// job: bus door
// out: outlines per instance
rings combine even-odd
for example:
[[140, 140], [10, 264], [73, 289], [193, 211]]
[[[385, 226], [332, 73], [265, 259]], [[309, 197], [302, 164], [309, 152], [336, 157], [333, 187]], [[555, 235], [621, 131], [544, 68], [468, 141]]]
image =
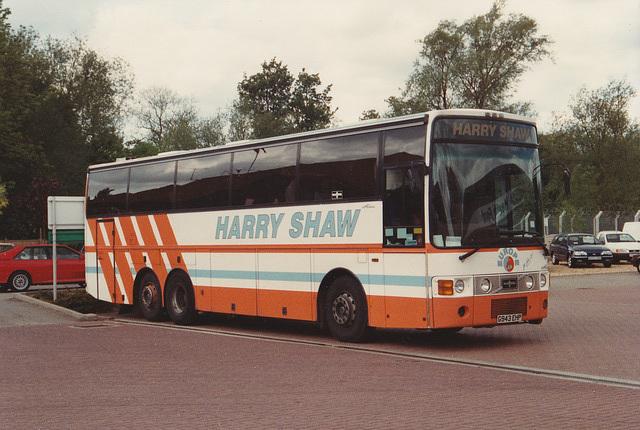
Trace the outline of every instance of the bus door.
[[385, 193], [383, 202], [384, 246], [383, 265], [384, 277], [386, 326], [396, 328], [427, 328], [427, 295], [424, 212], [424, 163], [412, 163], [399, 166], [390, 166], [384, 170]]
[[[96, 221], [96, 232], [95, 236], [96, 244], [96, 271], [97, 299], [108, 301], [115, 303], [117, 298], [116, 289], [116, 271], [114, 262], [115, 240], [115, 224], [113, 219], [100, 219]], [[109, 296], [108, 300], [105, 295]]]

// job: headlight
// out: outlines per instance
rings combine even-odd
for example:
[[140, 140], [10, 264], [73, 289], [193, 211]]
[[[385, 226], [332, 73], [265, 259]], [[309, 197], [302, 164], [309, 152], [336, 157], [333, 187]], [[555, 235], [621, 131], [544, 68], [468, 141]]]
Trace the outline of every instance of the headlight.
[[480, 284], [480, 288], [483, 293], [487, 293], [491, 291], [491, 283], [489, 279], [486, 278], [482, 280]]
[[608, 250], [606, 250], [602, 252], [602, 255], [611, 256], [612, 254], [612, 252]]
[[545, 275], [543, 274], [541, 274], [540, 279], [540, 284], [541, 288], [543, 288], [545, 287], [547, 283], [547, 279]]
[[460, 280], [456, 280], [454, 285], [454, 289], [456, 293], [461, 293], [463, 292], [465, 287], [464, 282], [465, 281]]
[[587, 253], [584, 251], [576, 251], [572, 254], [575, 256], [587, 256]]
[[532, 276], [528, 276], [525, 280], [525, 285], [527, 289], [531, 290], [536, 285]]

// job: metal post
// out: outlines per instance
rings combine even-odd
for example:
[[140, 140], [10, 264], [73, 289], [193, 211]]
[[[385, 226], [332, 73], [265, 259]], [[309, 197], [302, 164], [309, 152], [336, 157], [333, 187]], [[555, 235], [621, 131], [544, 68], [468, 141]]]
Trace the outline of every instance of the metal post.
[[618, 226], [618, 221], [621, 215], [620, 212], [617, 212], [615, 219], [615, 230], [618, 231], [620, 230]]
[[634, 221], [636, 222], [640, 222], [640, 210], [638, 210], [635, 215], [634, 217]]
[[545, 236], [549, 234], [549, 217], [550, 216], [546, 215], [544, 217], [544, 230]]
[[600, 219], [603, 214], [603, 211], [599, 211], [597, 215], [595, 216], [593, 220], [593, 234], [596, 235], [599, 233], [600, 227], [599, 229], [600, 223]]
[[559, 233], [563, 233], [563, 220], [566, 213], [566, 211], [564, 211], [560, 214], [559, 219]]
[[53, 268], [53, 300], [56, 301], [57, 299], [57, 235], [56, 204], [56, 199], [54, 196], [52, 199], [52, 235], [53, 249], [52, 247]]

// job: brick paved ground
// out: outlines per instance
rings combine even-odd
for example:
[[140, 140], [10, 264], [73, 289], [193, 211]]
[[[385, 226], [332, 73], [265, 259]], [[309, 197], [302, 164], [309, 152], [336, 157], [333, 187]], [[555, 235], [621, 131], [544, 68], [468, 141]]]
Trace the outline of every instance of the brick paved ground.
[[[491, 429], [516, 426], [543, 429], [572, 428], [638, 429], [640, 421], [640, 390], [599, 385], [474, 367], [430, 362], [324, 346], [296, 344], [226, 336], [215, 333], [176, 331], [170, 323], [160, 326], [139, 326], [108, 321], [0, 328], [0, 429], [134, 428], [432, 428]], [[467, 329], [450, 338], [419, 331], [379, 331], [367, 347], [573, 372], [640, 381], [640, 287], [631, 286], [552, 290], [550, 317], [540, 326], [523, 325], [482, 329]], [[312, 325], [283, 322], [239, 321], [212, 318], [209, 323], [226, 330], [254, 331], [333, 342]]]
[[380, 428], [501, 428], [514, 426], [527, 428], [636, 428], [640, 418], [640, 390], [616, 388], [455, 365], [431, 363], [326, 347], [282, 343], [126, 325], [80, 323], [76, 325], [13, 327], [0, 330], [2, 349], [0, 427], [20, 429], [39, 428]]

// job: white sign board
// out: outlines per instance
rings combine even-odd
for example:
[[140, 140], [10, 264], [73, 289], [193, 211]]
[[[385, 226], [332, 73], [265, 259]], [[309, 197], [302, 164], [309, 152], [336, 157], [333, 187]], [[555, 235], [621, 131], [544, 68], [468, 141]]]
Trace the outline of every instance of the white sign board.
[[48, 229], [54, 229], [54, 223], [57, 230], [75, 230], [84, 228], [84, 197], [62, 196], [48, 196]]

